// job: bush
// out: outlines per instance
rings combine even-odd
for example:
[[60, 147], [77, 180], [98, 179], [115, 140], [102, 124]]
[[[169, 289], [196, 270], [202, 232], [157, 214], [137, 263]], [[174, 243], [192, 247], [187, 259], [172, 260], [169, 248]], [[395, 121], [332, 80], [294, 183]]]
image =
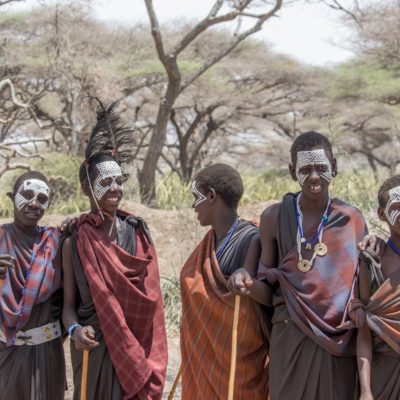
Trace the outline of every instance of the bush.
[[168, 334], [174, 334], [179, 333], [181, 321], [181, 298], [180, 293], [179, 278], [175, 277], [161, 277], [161, 288], [163, 296], [165, 316], [166, 318], [166, 326]]

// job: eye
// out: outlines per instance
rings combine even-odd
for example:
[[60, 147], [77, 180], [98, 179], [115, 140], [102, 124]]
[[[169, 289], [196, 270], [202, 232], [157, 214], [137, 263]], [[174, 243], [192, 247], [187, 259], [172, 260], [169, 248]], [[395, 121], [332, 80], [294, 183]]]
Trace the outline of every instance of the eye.
[[49, 197], [44, 194], [39, 194], [37, 197], [38, 202], [43, 205], [49, 200]]
[[115, 181], [117, 185], [122, 186], [123, 184], [126, 180], [127, 179], [122, 176], [120, 176], [116, 178]]
[[316, 168], [317, 171], [323, 173], [323, 172], [327, 172], [328, 170], [328, 166], [324, 164], [319, 164], [321, 165], [317, 165]]
[[312, 170], [312, 166], [311, 165], [308, 165], [304, 166], [299, 169], [299, 173], [304, 175], [308, 175], [311, 174]]
[[103, 179], [98, 183], [102, 186], [105, 187], [106, 187], [111, 185], [113, 181], [114, 180], [110, 177], [108, 177]]
[[24, 198], [28, 200], [32, 199], [35, 195], [33, 191], [31, 190], [25, 190], [21, 192], [21, 194]]

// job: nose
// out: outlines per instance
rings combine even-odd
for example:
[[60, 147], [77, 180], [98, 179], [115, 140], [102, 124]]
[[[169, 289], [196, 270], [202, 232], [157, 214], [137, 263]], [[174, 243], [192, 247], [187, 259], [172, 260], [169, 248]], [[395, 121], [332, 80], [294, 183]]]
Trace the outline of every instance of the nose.
[[41, 206], [41, 205], [37, 199], [36, 197], [32, 199], [28, 204], [30, 207], [35, 208], [40, 208]]
[[318, 171], [314, 168], [313, 167], [309, 176], [309, 180], [314, 181], [318, 181], [320, 179], [320, 175]]

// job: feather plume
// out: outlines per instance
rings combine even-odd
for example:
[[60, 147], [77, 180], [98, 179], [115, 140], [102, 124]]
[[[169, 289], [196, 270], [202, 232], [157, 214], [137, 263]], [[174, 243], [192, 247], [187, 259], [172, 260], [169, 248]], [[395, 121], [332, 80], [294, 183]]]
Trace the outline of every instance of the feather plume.
[[124, 167], [132, 162], [134, 158], [135, 131], [131, 128], [121, 121], [120, 115], [117, 110], [120, 101], [115, 101], [108, 105], [104, 105], [98, 97], [94, 97], [99, 104], [97, 111], [97, 121], [89, 137], [85, 152], [86, 160], [90, 160], [97, 155], [103, 154], [112, 155], [121, 166], [124, 171]]

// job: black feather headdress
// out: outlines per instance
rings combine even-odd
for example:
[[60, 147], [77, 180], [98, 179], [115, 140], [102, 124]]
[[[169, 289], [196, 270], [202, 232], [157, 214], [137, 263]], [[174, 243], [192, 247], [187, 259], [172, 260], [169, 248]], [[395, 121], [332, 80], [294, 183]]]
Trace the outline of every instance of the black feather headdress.
[[135, 131], [122, 122], [117, 109], [120, 101], [115, 101], [108, 105], [104, 105], [97, 97], [93, 97], [98, 101], [99, 105], [97, 111], [97, 120], [96, 124], [93, 128], [87, 143], [85, 153], [85, 157], [88, 162], [95, 157], [104, 154], [113, 156], [124, 171], [124, 167], [132, 162], [134, 158]]

